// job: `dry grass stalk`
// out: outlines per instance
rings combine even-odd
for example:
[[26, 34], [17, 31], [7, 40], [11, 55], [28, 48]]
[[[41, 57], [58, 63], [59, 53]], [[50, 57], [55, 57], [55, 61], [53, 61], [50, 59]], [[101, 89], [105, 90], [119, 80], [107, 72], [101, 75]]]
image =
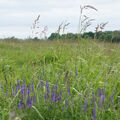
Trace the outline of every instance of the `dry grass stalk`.
[[101, 23], [100, 26], [101, 32], [103, 30], [108, 23], [108, 22], [104, 23]]
[[97, 39], [97, 34], [98, 32], [102, 32], [105, 28], [105, 26], [109, 23], [107, 22], [103, 23], [101, 23], [96, 26], [95, 28], [95, 32], [94, 39]]
[[39, 22], [40, 16], [39, 14], [36, 19], [35, 19], [33, 24], [31, 28], [32, 32], [32, 34], [38, 34], [38, 32], [34, 32], [37, 30], [35, 29], [41, 28], [39, 26]]
[[66, 23], [66, 21], [63, 27], [63, 33], [64, 35], [65, 29], [67, 29], [67, 25], [68, 27], [70, 23]]
[[63, 22], [59, 25], [57, 32], [59, 35], [62, 28]]
[[88, 8], [92, 9], [96, 11], [98, 11], [96, 8], [90, 5], [88, 5], [84, 6], [85, 9], [89, 9]]
[[46, 25], [41, 33], [41, 35], [44, 34], [44, 38], [47, 39], [47, 35], [46, 37], [48, 29], [48, 28]]
[[96, 11], [98, 10], [94, 7], [90, 5], [86, 5], [84, 6], [80, 6], [80, 10], [79, 23], [79, 29], [78, 27], [79, 35], [79, 40], [81, 38], [81, 34], [85, 32], [87, 29], [92, 23], [92, 21], [96, 20], [94, 19], [92, 19], [88, 17], [89, 16], [82, 14], [84, 13], [84, 9], [85, 10], [91, 9]]
[[36, 37], [36, 35], [40, 36], [41, 39], [42, 35], [44, 35], [44, 39], [47, 39], [47, 35], [48, 27], [46, 25], [41, 32], [39, 23], [40, 17], [40, 15], [38, 15], [36, 19], [35, 19], [33, 24], [31, 28], [32, 32], [32, 36]]

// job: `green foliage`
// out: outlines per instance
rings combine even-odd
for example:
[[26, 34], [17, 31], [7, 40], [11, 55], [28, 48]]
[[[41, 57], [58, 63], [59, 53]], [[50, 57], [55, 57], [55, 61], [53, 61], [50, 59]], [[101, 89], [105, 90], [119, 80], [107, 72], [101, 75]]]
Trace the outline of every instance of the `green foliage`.
[[77, 34], [70, 33], [69, 32], [66, 36], [67, 39], [72, 40], [76, 40], [77, 38]]
[[[59, 119], [64, 120], [70, 119], [71, 120], [80, 120], [92, 119], [93, 103], [93, 90], [95, 95], [96, 115], [96, 120], [119, 120], [120, 118], [119, 112], [120, 112], [119, 106], [120, 102], [120, 90], [119, 92], [120, 84], [120, 79], [119, 54], [120, 56], [119, 44], [111, 44], [100, 42], [95, 42], [86, 40], [84, 41], [80, 41], [79, 48], [80, 49], [76, 49], [76, 42], [72, 42], [66, 41], [63, 45], [63, 42], [49, 41], [40, 41], [36, 43], [35, 41], [19, 42], [0, 42], [0, 84], [2, 81], [3, 89], [0, 85], [0, 119], [3, 120], [8, 120], [13, 113], [15, 117], [21, 118], [23, 120], [36, 120], [43, 119], [48, 120], [52, 119], [57, 120]], [[33, 82], [34, 86], [34, 93], [37, 97], [37, 103], [33, 105], [31, 109], [18, 109], [17, 103], [20, 98], [20, 91], [17, 92], [16, 96], [12, 96], [11, 92], [16, 86], [18, 77], [21, 85], [25, 79], [26, 83], [26, 86]], [[57, 81], [58, 88], [58, 92], [62, 90], [64, 91], [62, 95], [63, 96], [61, 101], [55, 103], [48, 100], [47, 103], [44, 99], [45, 97], [46, 87], [45, 85], [46, 79], [49, 83], [50, 90], [55, 86]], [[101, 88], [103, 92], [103, 89], [105, 86], [105, 102], [104, 100], [101, 107], [99, 107], [99, 102], [100, 98], [98, 96], [98, 88]], [[87, 108], [85, 112], [84, 109], [85, 97], [87, 101]], [[43, 79], [44, 85], [38, 89], [39, 84]], [[70, 95], [67, 94], [67, 87], [70, 86]], [[71, 40], [73, 34], [69, 34], [68, 36]], [[112, 103], [111, 101], [111, 97], [115, 91]], [[8, 90], [8, 95], [5, 94]]]
[[[90, 32], [86, 32], [82, 34], [82, 38], [85, 39], [94, 39], [95, 34], [96, 35], [96, 39], [101, 41], [110, 42], [120, 42], [120, 31], [108, 31], [102, 32], [100, 31], [96, 33]], [[71, 40], [78, 40], [78, 36], [80, 35], [76, 34], [70, 33], [60, 35], [57, 33], [52, 33], [48, 39], [51, 40], [61, 39], [62, 40], [66, 39]]]
[[98, 39], [104, 41], [111, 42], [112, 40], [112, 34], [114, 34], [110, 31], [105, 31], [107, 32], [103, 32], [99, 35]]
[[89, 33], [84, 33], [82, 36], [83, 38], [88, 39], [93, 39], [94, 37], [94, 33], [92, 32], [87, 32]]
[[120, 31], [114, 31], [112, 37], [112, 42], [120, 42]]
[[39, 41], [40, 39], [37, 37], [35, 37], [31, 40]]
[[60, 37], [59, 33], [52, 33], [50, 37], [47, 39], [51, 40], [60, 39]]
[[59, 39], [63, 40], [67, 39], [72, 40], [77, 40], [78, 36], [78, 34], [69, 33], [60, 35], [57, 33], [52, 33], [48, 39], [49, 40], [55, 40]]
[[13, 36], [11, 37], [10, 37], [3, 39], [2, 40], [6, 42], [19, 42], [23, 39], [19, 39]]

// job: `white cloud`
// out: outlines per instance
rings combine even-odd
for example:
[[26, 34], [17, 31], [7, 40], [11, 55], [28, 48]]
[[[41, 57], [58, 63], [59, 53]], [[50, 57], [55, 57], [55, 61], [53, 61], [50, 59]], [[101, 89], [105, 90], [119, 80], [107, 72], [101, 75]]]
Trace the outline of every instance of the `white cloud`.
[[[33, 0], [35, 1], [29, 0], [0, 0], [0, 16], [1, 14], [0, 21], [0, 37], [7, 36], [26, 37], [30, 35], [31, 35], [30, 27], [32, 24], [34, 20], [39, 14], [41, 15], [40, 19], [40, 23], [41, 29], [45, 26], [47, 25], [49, 28], [49, 33], [52, 32], [56, 31], [56, 30], [58, 26], [61, 22], [67, 20], [69, 23], [70, 21], [70, 26], [68, 27], [68, 31], [75, 32], [77, 32], [78, 23], [79, 13], [79, 8], [80, 4], [87, 4], [95, 6], [98, 10], [98, 12], [89, 11], [87, 12], [91, 17], [96, 18], [96, 22], [93, 24], [93, 28], [97, 23], [109, 21], [109, 23], [106, 27], [106, 30], [111, 30], [120, 29], [120, 23], [119, 21], [120, 17], [119, 13], [120, 9], [120, 1], [118, 0], [92, 0], [82, 0], [84, 1], [78, 0]], [[93, 29], [91, 28], [90, 30], [93, 30], [94, 28]]]

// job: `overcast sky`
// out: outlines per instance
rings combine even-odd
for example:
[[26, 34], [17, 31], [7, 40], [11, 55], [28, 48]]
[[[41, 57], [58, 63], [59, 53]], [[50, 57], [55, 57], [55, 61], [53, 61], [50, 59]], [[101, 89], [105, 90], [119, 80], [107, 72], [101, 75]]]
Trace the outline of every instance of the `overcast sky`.
[[0, 38], [9, 37], [13, 36], [21, 38], [27, 38], [27, 37], [32, 35], [30, 27], [32, 26], [33, 22], [38, 15], [40, 14], [40, 30], [41, 32], [44, 27], [44, 26], [48, 26], [48, 35], [52, 32], [56, 32], [57, 29], [59, 25], [62, 21], [66, 21], [70, 22], [70, 24], [67, 29], [66, 32], [77, 32], [78, 28], [79, 12], [80, 5], [91, 5], [97, 8], [98, 12], [92, 11], [94, 10], [89, 10], [86, 14], [92, 18], [95, 18], [96, 20], [93, 24], [88, 30], [94, 30], [95, 25], [100, 23], [109, 21], [109, 23], [106, 27], [105, 30], [120, 30], [120, 0], [0, 0]]

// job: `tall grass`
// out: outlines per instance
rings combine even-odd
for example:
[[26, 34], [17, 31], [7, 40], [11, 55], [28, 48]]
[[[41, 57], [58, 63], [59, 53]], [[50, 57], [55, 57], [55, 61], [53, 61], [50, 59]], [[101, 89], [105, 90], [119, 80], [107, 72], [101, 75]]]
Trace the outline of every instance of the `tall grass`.
[[[80, 47], [78, 51], [76, 47], [78, 43], [67, 41], [63, 43], [54, 41], [50, 42], [41, 41], [43, 42], [26, 42], [14, 43], [0, 42], [0, 81], [1, 85], [0, 90], [0, 119], [5, 120], [10, 119], [11, 114], [14, 115], [14, 119], [18, 118], [23, 120], [56, 119], [69, 119], [73, 120], [74, 119], [78, 120], [80, 119], [84, 120], [88, 119], [107, 120], [119, 120], [120, 118], [119, 111], [120, 113], [120, 83], [119, 76], [120, 78], [119, 69], [119, 55], [120, 53], [118, 44], [99, 43], [85, 40], [80, 42]], [[77, 59], [75, 58], [77, 53]]]

